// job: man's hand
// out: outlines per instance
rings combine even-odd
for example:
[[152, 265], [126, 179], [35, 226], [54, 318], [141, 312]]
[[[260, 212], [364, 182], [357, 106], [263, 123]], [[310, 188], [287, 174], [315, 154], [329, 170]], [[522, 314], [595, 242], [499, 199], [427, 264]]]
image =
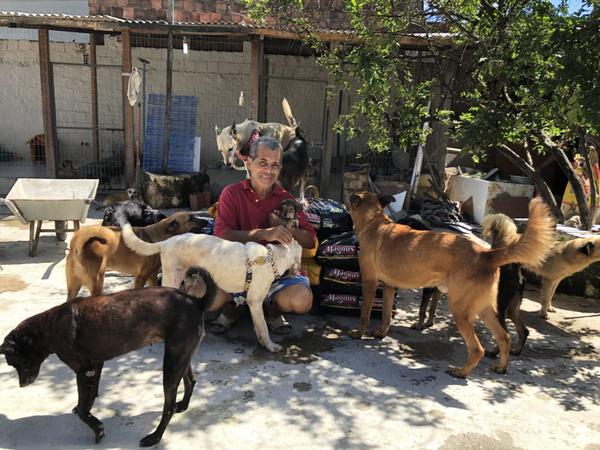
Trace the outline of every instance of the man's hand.
[[283, 226], [279, 225], [280, 226], [276, 226], [262, 230], [264, 234], [261, 240], [269, 242], [274, 242], [276, 241], [282, 244], [288, 245], [293, 242], [294, 238], [290, 230]]

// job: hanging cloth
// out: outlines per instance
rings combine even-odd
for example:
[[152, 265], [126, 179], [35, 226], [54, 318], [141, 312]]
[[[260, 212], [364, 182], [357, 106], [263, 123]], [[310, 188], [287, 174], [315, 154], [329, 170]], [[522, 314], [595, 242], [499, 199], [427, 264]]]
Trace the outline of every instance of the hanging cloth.
[[127, 95], [130, 105], [133, 106], [138, 102], [138, 98], [140, 93], [141, 81], [141, 77], [139, 73], [137, 68], [134, 67], [129, 77]]

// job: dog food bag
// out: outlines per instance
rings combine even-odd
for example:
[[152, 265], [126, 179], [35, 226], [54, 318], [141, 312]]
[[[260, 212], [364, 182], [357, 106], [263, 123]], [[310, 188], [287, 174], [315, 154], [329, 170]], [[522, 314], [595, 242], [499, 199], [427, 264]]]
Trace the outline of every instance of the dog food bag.
[[309, 204], [305, 211], [307, 218], [313, 225], [317, 231], [317, 235], [320, 241], [321, 241], [333, 235], [352, 230], [352, 222], [349, 214], [344, 205], [331, 199], [317, 198], [308, 200]]
[[[337, 294], [330, 294], [321, 294], [321, 305], [323, 306], [342, 309], [351, 309], [360, 310], [362, 302], [362, 297], [357, 295]], [[383, 301], [382, 297], [374, 297], [373, 310], [382, 310]]]
[[[329, 267], [325, 267], [322, 272], [321, 281], [320, 279], [321, 292], [326, 293], [337, 294], [362, 295], [362, 288], [360, 276], [360, 272]], [[382, 297], [383, 293], [381, 287], [379, 287], [376, 292], [376, 297]]]
[[324, 266], [337, 268], [355, 271], [359, 271], [358, 258], [359, 245], [354, 232], [350, 231], [342, 234], [332, 236], [320, 245], [316, 255], [317, 261]]

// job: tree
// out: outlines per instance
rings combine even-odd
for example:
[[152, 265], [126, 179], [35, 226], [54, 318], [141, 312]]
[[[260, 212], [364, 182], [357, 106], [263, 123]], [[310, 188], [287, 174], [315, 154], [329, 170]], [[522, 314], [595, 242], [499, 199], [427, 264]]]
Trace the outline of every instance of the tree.
[[[323, 16], [318, 4], [296, 0], [262, 0], [248, 5], [253, 17], [271, 15], [296, 27], [319, 54], [318, 60], [334, 78], [348, 88], [355, 86], [358, 98], [347, 115], [342, 117], [337, 125], [351, 137], [362, 132], [367, 132], [369, 146], [376, 151], [385, 151], [395, 144], [405, 148], [423, 138], [419, 133], [424, 120], [442, 120], [451, 126], [451, 132], [472, 154], [483, 155], [497, 151], [510, 160], [532, 180], [559, 220], [564, 219], [554, 196], [532, 163], [532, 153], [549, 153], [554, 157], [574, 188], [583, 223], [589, 228], [592, 220], [581, 183], [567, 158], [567, 147], [577, 139], [581, 142], [580, 150], [585, 156], [584, 137], [600, 130], [600, 100], [598, 78], [600, 59], [600, 36], [597, 0], [571, 16], [564, 7], [556, 8], [549, 0], [430, 0], [425, 7], [413, 2], [399, 4], [392, 0], [350, 0], [339, 4], [355, 34], [352, 43], [331, 47], [318, 40], [315, 26]], [[432, 91], [437, 89], [444, 96], [452, 95], [455, 113], [444, 109], [444, 102], [437, 102], [429, 111], [427, 107]], [[429, 76], [416, 76], [414, 64], [426, 58], [431, 62]], [[417, 52], [405, 44], [415, 38], [415, 32], [421, 32], [426, 46]]]

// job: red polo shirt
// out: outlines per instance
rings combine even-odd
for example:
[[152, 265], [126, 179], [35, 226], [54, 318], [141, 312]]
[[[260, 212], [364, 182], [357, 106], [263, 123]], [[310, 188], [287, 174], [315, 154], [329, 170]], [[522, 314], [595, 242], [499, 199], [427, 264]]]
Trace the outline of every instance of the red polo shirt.
[[[288, 191], [276, 184], [270, 194], [265, 198], [261, 200], [250, 186], [249, 180], [247, 179], [227, 186], [220, 194], [214, 232], [214, 236], [221, 237], [228, 230], [251, 231], [249, 230], [270, 228], [269, 219], [269, 213], [280, 206], [282, 199], [295, 199]], [[316, 232], [305, 216], [304, 211], [297, 214], [300, 228], [309, 231], [314, 241]]]

